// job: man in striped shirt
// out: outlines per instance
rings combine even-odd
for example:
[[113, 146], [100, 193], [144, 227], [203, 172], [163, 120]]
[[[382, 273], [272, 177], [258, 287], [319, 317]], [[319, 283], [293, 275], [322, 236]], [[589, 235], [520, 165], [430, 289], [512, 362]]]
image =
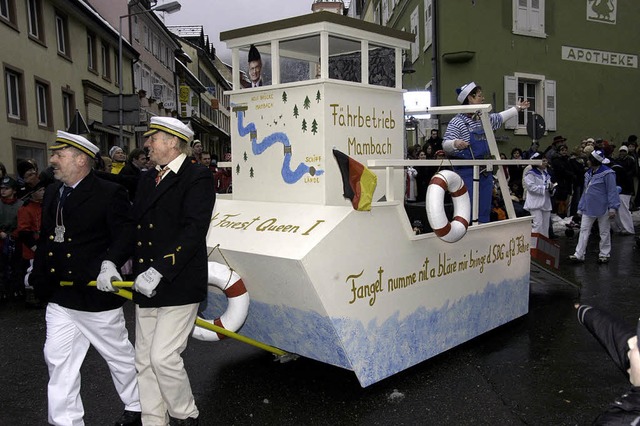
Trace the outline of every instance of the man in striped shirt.
[[[444, 138], [443, 147], [449, 157], [459, 159], [485, 159], [491, 155], [483, 128], [480, 119], [472, 113], [459, 113], [449, 123]], [[493, 180], [492, 173], [481, 173], [479, 189], [479, 204], [477, 217], [479, 223], [485, 223], [490, 221]], [[485, 100], [481, 87], [472, 82], [456, 89], [458, 102], [463, 105], [485, 104]], [[490, 122], [493, 130], [500, 128], [505, 121], [516, 116], [521, 111], [529, 107], [529, 101], [519, 99], [516, 106], [499, 113], [490, 113]], [[473, 201], [473, 166], [458, 166], [454, 169], [462, 178]]]

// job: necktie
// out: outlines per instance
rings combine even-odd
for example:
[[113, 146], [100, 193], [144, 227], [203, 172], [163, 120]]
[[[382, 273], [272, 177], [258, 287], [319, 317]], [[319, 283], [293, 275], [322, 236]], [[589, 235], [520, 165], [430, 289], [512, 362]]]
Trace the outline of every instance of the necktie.
[[59, 202], [59, 207], [62, 208], [66, 199], [70, 193], [73, 189], [73, 187], [67, 186], [65, 185], [64, 184], [63, 189], [60, 195]]
[[169, 171], [169, 169], [168, 165], [164, 165], [166, 166], [160, 168], [160, 166], [158, 166], [159, 170], [158, 169], [158, 173], [155, 179], [156, 185], [157, 186], [160, 182], [165, 173]]

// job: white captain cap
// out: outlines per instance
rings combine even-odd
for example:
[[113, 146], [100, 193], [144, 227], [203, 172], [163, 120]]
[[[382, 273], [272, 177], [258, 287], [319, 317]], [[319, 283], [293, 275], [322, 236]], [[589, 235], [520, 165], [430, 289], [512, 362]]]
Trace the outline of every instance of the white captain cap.
[[57, 150], [70, 147], [73, 147], [81, 151], [95, 159], [99, 149], [98, 147], [85, 138], [79, 135], [69, 133], [58, 129], [56, 139], [56, 144], [50, 147], [51, 150]]
[[175, 136], [188, 143], [192, 140], [194, 133], [192, 129], [179, 120], [171, 117], [156, 117], [151, 118], [148, 131], [144, 133], [144, 137], [148, 137], [159, 131], [161, 131]]

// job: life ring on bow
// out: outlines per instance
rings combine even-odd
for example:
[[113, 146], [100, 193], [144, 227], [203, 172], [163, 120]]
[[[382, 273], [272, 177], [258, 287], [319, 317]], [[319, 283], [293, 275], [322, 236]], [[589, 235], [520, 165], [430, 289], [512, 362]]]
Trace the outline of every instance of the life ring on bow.
[[[452, 243], [458, 241], [466, 234], [470, 219], [470, 198], [466, 187], [460, 175], [450, 170], [441, 170], [432, 177], [429, 183], [426, 196], [426, 211], [429, 223], [435, 234], [444, 241]], [[444, 209], [444, 200], [445, 190], [451, 194], [454, 210], [454, 216], [453, 221], [449, 222]]]
[[[208, 283], [213, 285], [223, 291], [228, 300], [228, 305], [226, 311], [218, 318], [211, 320], [200, 318], [205, 321], [230, 331], [236, 332], [244, 323], [247, 317], [250, 300], [249, 295], [241, 278], [238, 274], [227, 266], [216, 262], [208, 261]], [[226, 337], [216, 332], [195, 325], [192, 335], [195, 339], [206, 341], [217, 341]]]

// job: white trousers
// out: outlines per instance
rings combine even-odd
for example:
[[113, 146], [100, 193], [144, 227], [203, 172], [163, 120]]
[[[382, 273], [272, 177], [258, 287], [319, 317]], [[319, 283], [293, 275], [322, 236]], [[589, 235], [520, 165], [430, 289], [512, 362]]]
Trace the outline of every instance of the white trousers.
[[545, 237], [549, 237], [549, 231], [550, 219], [551, 211], [544, 211], [540, 209], [531, 209], [530, 213], [532, 217], [532, 233], [538, 233], [544, 235]]
[[621, 194], [619, 195], [621, 203], [615, 218], [615, 222], [618, 229], [620, 231], [626, 232], [631, 234], [635, 234], [635, 232], [632, 215], [629, 209], [631, 197], [631, 195], [625, 194]]
[[80, 394], [81, 381], [80, 368], [91, 344], [107, 362], [116, 390], [125, 406], [126, 410], [141, 411], [139, 399], [133, 346], [129, 340], [122, 308], [99, 312], [86, 312], [66, 308], [54, 303], [49, 303], [46, 310], [46, 339], [44, 349], [44, 356], [48, 367], [50, 379], [48, 385], [48, 419], [50, 424], [69, 426], [84, 425], [83, 417], [84, 410]]
[[196, 406], [181, 354], [187, 346], [187, 342], [194, 325], [199, 304], [153, 308], [141, 308], [136, 305], [136, 362], [142, 410], [142, 421], [145, 426], [168, 426], [168, 415], [177, 419], [185, 419], [189, 417], [198, 417], [199, 412]]
[[579, 259], [584, 260], [588, 241], [593, 223], [597, 220], [598, 221], [600, 241], [599, 244], [599, 257], [610, 257], [611, 246], [610, 225], [609, 213], [608, 212], [599, 217], [588, 216], [583, 214], [582, 216], [578, 243], [574, 255]]

